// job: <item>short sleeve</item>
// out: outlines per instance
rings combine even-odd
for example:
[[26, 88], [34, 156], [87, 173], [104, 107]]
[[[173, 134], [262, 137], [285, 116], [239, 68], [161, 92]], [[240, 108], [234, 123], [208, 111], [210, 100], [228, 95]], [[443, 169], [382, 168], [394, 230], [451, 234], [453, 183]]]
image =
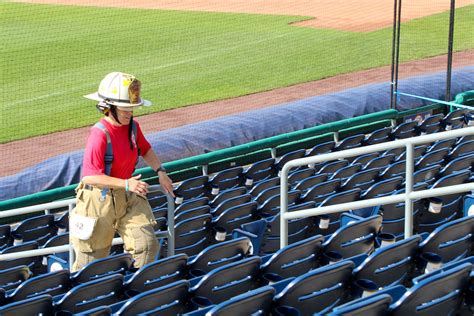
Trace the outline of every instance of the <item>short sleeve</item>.
[[107, 144], [106, 136], [104, 132], [98, 128], [95, 127], [91, 128], [86, 147], [84, 154], [83, 162], [82, 177], [86, 176], [101, 175], [105, 174], [105, 164], [104, 160]]

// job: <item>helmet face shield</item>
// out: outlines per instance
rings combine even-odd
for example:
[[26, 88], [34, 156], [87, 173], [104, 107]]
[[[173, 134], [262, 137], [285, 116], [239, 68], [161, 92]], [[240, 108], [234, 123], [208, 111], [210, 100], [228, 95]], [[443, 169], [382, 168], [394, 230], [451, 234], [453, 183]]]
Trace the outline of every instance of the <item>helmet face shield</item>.
[[131, 105], [132, 104], [138, 104], [142, 102], [141, 99], [140, 95], [141, 89], [141, 83], [138, 79], [134, 78], [133, 78], [128, 88], [128, 92]]

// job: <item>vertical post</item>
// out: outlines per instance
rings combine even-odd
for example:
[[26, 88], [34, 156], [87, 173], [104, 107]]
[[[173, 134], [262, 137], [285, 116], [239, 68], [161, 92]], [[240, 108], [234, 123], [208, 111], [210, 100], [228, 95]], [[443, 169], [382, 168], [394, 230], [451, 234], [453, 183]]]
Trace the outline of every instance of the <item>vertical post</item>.
[[455, 0], [451, 0], [450, 15], [449, 27], [448, 46], [448, 50], [447, 71], [446, 84], [445, 101], [450, 101], [451, 99], [451, 87], [452, 65], [453, 46], [454, 32], [455, 9]]
[[395, 55], [397, 27], [397, 12], [398, 0], [394, 0], [394, 12], [393, 21], [392, 42], [392, 51], [391, 68], [390, 93], [390, 108], [394, 108], [394, 86], [395, 82], [394, 81], [395, 59]]
[[406, 172], [405, 195], [405, 216], [404, 237], [405, 239], [411, 237], [413, 234], [413, 202], [410, 197], [411, 193], [413, 190], [413, 182], [414, 160], [413, 149], [414, 147], [412, 143], [406, 143]]
[[69, 267], [70, 271], [72, 271], [73, 265], [75, 261], [75, 254], [73, 246], [69, 238]]
[[[69, 267], [70, 271], [72, 271], [74, 260], [75, 262], [75, 254], [73, 246], [69, 234]], [[70, 203], [71, 204], [68, 204], [69, 217], [72, 211], [74, 207], [74, 204]]]
[[174, 201], [171, 195], [167, 193], [165, 193], [165, 194], [167, 198], [168, 212], [167, 217], [168, 219], [167, 223], [168, 229], [168, 251], [167, 256], [173, 256], [175, 253], [175, 234], [174, 225], [175, 227], [174, 218], [174, 214], [175, 208]]
[[288, 173], [289, 169], [286, 163], [282, 169], [280, 175], [280, 248], [286, 247], [288, 244], [288, 220], [284, 217], [288, 210]]
[[[397, 28], [396, 49], [395, 65], [394, 76], [394, 92], [398, 92], [398, 83], [399, 65], [399, 61], [400, 41], [400, 36], [401, 20], [401, 16], [402, 0], [399, 0], [397, 14]], [[397, 97], [394, 97], [394, 103], [393, 108], [396, 109], [397, 105]]]

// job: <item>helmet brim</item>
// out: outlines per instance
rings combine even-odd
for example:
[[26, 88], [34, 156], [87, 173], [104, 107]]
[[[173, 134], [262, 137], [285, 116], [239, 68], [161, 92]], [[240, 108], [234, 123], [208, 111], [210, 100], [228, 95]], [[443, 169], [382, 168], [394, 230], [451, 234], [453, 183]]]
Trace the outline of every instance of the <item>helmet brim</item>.
[[[107, 101], [107, 103], [117, 106], [122, 107], [136, 107], [143, 106], [147, 107], [152, 105], [152, 102], [148, 100], [142, 99], [141, 98], [141, 102], [136, 104], [133, 104], [125, 102], [118, 102], [110, 100]], [[84, 96], [85, 98], [96, 101], [101, 102], [99, 101], [104, 101], [105, 99], [99, 96], [98, 92], [94, 92], [96, 93], [89, 94]]]

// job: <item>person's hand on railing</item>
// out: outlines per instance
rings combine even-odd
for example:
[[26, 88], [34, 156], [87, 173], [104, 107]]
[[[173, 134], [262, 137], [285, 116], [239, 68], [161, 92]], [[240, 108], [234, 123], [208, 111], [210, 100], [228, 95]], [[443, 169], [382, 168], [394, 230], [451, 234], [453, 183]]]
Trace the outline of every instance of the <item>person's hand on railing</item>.
[[159, 182], [165, 193], [169, 194], [174, 198], [175, 196], [173, 190], [173, 185], [172, 181], [165, 172], [160, 172], [159, 177]]

